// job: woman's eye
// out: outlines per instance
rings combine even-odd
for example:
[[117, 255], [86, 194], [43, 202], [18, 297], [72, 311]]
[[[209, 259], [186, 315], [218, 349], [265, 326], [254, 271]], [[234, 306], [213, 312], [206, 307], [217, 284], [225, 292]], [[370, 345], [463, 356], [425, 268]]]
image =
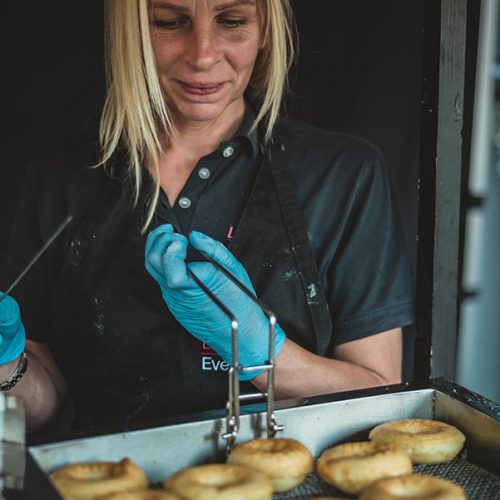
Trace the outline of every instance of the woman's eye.
[[153, 19], [153, 24], [157, 27], [161, 29], [169, 30], [173, 30], [183, 28], [188, 24], [188, 19], [182, 18], [178, 18], [176, 19]]
[[222, 17], [218, 19], [219, 24], [221, 24], [225, 27], [230, 28], [236, 28], [247, 24], [248, 21], [246, 19], [236, 18]]

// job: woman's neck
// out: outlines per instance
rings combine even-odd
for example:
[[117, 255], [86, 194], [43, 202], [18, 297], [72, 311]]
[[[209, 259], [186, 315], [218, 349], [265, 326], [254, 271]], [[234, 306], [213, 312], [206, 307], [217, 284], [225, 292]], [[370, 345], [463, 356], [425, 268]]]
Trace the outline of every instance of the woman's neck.
[[168, 144], [160, 158], [159, 165], [159, 181], [171, 205], [173, 205], [191, 173], [201, 158], [214, 151], [222, 141], [227, 140], [234, 136], [244, 118], [245, 105], [243, 101], [241, 106], [236, 106], [223, 116], [211, 121], [190, 121], [174, 120], [175, 130], [170, 139]]
[[166, 152], [170, 151], [183, 152], [188, 157], [196, 157], [196, 161], [213, 151], [218, 147], [220, 143], [233, 137], [239, 128], [244, 118], [245, 108], [244, 100], [229, 107], [223, 115], [213, 120], [207, 121], [190, 121], [179, 119], [174, 119], [174, 131], [166, 148]]

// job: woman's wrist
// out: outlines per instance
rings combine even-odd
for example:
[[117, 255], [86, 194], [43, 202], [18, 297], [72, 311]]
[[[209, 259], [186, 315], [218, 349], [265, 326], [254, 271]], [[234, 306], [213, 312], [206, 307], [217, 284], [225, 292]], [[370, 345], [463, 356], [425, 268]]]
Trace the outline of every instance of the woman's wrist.
[[18, 358], [2, 366], [0, 372], [0, 391], [9, 391], [14, 388], [17, 384], [23, 377], [28, 367], [28, 357], [25, 351]]
[[0, 365], [0, 383], [8, 378], [12, 373], [15, 369], [19, 361], [20, 356], [18, 356], [18, 357], [6, 363]]

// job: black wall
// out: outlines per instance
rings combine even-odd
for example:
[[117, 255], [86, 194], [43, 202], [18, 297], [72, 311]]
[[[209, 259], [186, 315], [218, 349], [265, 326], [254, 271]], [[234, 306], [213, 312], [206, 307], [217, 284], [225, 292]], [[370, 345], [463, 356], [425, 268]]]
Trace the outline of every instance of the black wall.
[[24, 173], [31, 160], [44, 145], [62, 134], [71, 134], [82, 128], [92, 128], [97, 121], [103, 93], [103, 63], [102, 0], [24, 0], [0, 3], [1, 60], [2, 64], [1, 74], [2, 84], [0, 105], [1, 113], [0, 146], [1, 150], [0, 167], [0, 263], [5, 250], [19, 187]]

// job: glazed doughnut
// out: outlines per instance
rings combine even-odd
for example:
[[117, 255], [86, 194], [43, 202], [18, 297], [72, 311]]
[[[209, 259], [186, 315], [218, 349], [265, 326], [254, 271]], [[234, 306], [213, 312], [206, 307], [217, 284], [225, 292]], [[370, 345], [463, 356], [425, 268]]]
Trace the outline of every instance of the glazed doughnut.
[[282, 492], [287, 491], [302, 483], [305, 479], [314, 469], [314, 464], [312, 456], [308, 449], [302, 444], [294, 439], [278, 438], [267, 439], [257, 438], [235, 447], [228, 458], [228, 463], [245, 465], [257, 469], [266, 474], [272, 479], [274, 492]]
[[340, 444], [324, 451], [317, 461], [317, 472], [324, 481], [349, 494], [357, 494], [370, 484], [382, 478], [412, 473], [412, 462], [405, 452], [393, 444], [383, 444], [367, 441]]
[[164, 484], [165, 488], [172, 491], [183, 499], [188, 500], [196, 500], [200, 499], [207, 500], [270, 500], [272, 496], [272, 482], [270, 478], [261, 472], [252, 468], [234, 464], [210, 464], [187, 468], [176, 473], [167, 479]]
[[96, 462], [67, 465], [51, 473], [49, 477], [60, 494], [67, 500], [72, 499], [85, 500], [98, 498], [111, 493], [140, 489], [148, 487], [148, 478], [142, 470], [127, 457], [118, 462]]
[[405, 419], [385, 423], [377, 426], [370, 431], [369, 439], [381, 443], [394, 443], [406, 451], [414, 463], [423, 464], [442, 463], [453, 459], [461, 450], [465, 441], [465, 436], [455, 427], [439, 421], [423, 419]]
[[360, 495], [360, 500], [385, 500], [414, 498], [423, 499], [429, 498], [435, 500], [465, 500], [466, 498], [463, 489], [459, 486], [447, 480], [431, 476], [418, 474], [412, 474], [410, 475], [382, 479], [371, 485]]
[[119, 493], [114, 493], [103, 497], [99, 497], [99, 500], [182, 500], [179, 496], [161, 489], [142, 489]]

